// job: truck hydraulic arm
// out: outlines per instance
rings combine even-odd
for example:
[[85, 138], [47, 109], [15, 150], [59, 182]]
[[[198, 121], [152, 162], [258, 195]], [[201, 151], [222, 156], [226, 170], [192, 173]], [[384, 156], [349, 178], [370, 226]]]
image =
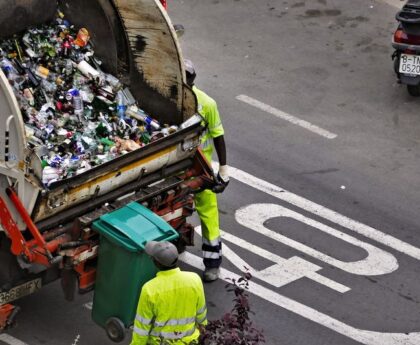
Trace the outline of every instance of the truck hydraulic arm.
[[39, 231], [31, 219], [25, 208], [15, 192], [12, 188], [7, 188], [6, 192], [34, 239], [27, 241], [19, 229], [12, 216], [6, 204], [2, 198], [0, 198], [0, 221], [4, 229], [11, 241], [11, 252], [15, 255], [20, 255], [26, 259], [29, 263], [38, 263], [45, 266], [49, 266], [58, 263], [61, 259], [61, 257], [55, 257], [51, 254], [56, 251], [61, 244], [71, 240], [70, 235], [63, 234], [47, 242], [43, 235]]

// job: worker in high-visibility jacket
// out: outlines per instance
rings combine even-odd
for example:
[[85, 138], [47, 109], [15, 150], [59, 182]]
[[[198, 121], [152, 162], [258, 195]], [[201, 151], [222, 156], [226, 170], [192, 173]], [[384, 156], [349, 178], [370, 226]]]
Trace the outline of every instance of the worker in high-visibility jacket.
[[195, 196], [195, 204], [201, 223], [203, 241], [202, 246], [205, 269], [203, 276], [204, 281], [213, 281], [217, 279], [219, 275], [219, 270], [222, 260], [222, 245], [219, 226], [219, 217], [217, 199], [215, 192], [219, 193], [223, 192], [229, 182], [228, 166], [226, 160], [226, 147], [224, 137], [224, 129], [221, 121], [216, 102], [205, 93], [197, 88], [194, 84], [196, 73], [193, 63], [189, 60], [184, 60], [187, 84], [191, 86], [197, 98], [199, 111], [204, 120], [204, 124], [208, 128], [202, 138], [202, 151], [207, 159], [211, 164], [213, 152], [215, 148], [219, 161], [218, 184], [214, 190], [205, 190]]
[[207, 311], [203, 286], [201, 279], [196, 273], [182, 271], [177, 267], [178, 255], [177, 249], [171, 242], [159, 242], [151, 241], [146, 244], [145, 250], [152, 258], [159, 271], [156, 276], [142, 287], [135, 320], [131, 345], [150, 345], [170, 344], [178, 345], [193, 344], [198, 341], [200, 334], [200, 328], [207, 324]]

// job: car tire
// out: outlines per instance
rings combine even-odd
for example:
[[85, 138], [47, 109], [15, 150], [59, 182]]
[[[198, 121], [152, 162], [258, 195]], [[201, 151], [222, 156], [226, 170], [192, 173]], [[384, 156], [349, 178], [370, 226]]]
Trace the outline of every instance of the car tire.
[[414, 97], [419, 97], [420, 95], [420, 85], [407, 85], [407, 89], [409, 94]]

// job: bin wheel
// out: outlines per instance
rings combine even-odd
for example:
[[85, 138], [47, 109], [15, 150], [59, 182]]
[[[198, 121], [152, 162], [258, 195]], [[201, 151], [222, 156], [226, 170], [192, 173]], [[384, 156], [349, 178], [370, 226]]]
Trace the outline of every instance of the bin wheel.
[[109, 338], [114, 342], [119, 342], [123, 341], [125, 337], [125, 333], [126, 329], [125, 326], [121, 320], [115, 317], [111, 317], [111, 318], [107, 320], [105, 327], [106, 332]]

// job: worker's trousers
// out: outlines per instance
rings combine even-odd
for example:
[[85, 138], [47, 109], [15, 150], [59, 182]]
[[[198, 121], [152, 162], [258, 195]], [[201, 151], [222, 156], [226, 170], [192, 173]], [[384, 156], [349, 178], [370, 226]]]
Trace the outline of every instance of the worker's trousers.
[[195, 195], [195, 206], [201, 221], [202, 233], [202, 239], [203, 261], [206, 268], [217, 268], [221, 265], [222, 259], [222, 246], [219, 225], [219, 215], [218, 211], [217, 198], [216, 194], [209, 190], [205, 190], [202, 192]]

